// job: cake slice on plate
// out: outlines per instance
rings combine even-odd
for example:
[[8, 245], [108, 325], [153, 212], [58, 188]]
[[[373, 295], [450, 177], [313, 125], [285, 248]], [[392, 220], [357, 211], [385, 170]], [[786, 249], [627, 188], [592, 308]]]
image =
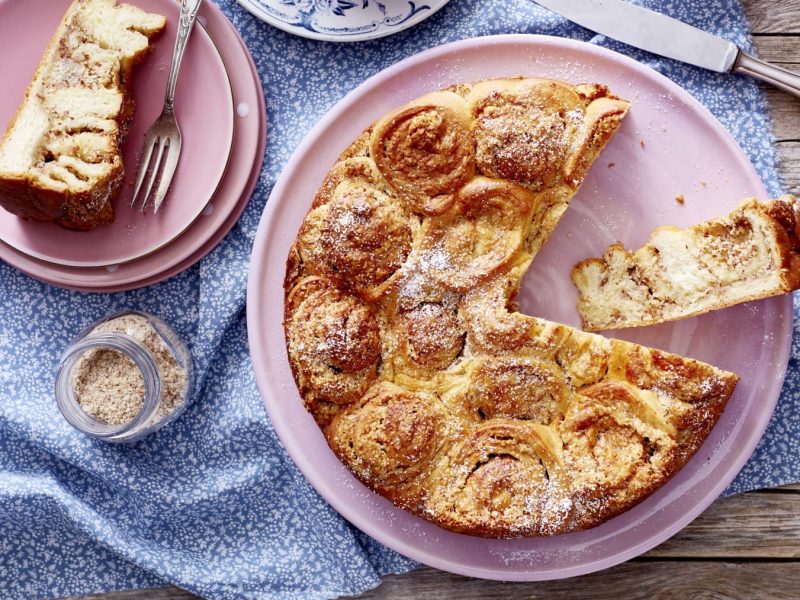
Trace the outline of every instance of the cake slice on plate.
[[88, 230], [113, 220], [112, 201], [121, 190], [124, 174], [119, 145], [134, 109], [130, 91], [132, 68], [148, 52], [150, 38], [165, 29], [166, 17], [147, 13], [138, 8], [111, 0], [74, 0], [48, 45], [21, 104], [0, 143], [0, 206], [23, 218], [56, 222], [70, 229]]
[[574, 265], [572, 279], [580, 293], [578, 308], [585, 329], [590, 331], [647, 325], [699, 315], [713, 310], [789, 292], [800, 287], [800, 203], [793, 196], [784, 196], [778, 199], [763, 202], [753, 198], [745, 200], [727, 216], [688, 228], [660, 227], [653, 231], [648, 242], [636, 251], [628, 251], [619, 243], [611, 245], [601, 258], [591, 258]]

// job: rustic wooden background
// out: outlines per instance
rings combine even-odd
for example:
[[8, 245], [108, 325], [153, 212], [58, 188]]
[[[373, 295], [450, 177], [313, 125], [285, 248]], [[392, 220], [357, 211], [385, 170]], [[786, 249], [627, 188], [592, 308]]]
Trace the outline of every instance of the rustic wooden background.
[[[412, 599], [423, 598], [462, 599], [561, 598], [601, 600], [634, 597], [645, 598], [754, 598], [775, 599], [800, 597], [800, 484], [781, 488], [751, 492], [719, 500], [679, 534], [641, 557], [605, 571], [581, 577], [552, 582], [530, 583], [506, 583], [476, 580], [426, 568], [406, 574], [387, 577], [379, 588], [360, 596], [365, 599], [382, 598]], [[800, 0], [744, 0], [760, 57], [800, 72]], [[772, 109], [775, 139], [786, 191], [800, 196], [800, 100], [769, 87], [767, 93]], [[176, 588], [168, 588], [113, 593], [90, 597], [96, 600], [186, 600], [197, 597]]]

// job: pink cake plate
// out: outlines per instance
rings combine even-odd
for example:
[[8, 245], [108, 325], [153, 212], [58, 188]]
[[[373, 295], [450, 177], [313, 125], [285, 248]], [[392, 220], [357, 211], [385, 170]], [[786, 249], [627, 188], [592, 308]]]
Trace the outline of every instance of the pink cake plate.
[[[679, 531], [718, 497], [748, 459], [766, 427], [779, 395], [789, 355], [792, 314], [789, 296], [743, 305], [689, 320], [627, 332], [622, 337], [701, 359], [742, 376], [722, 418], [695, 457], [666, 485], [633, 509], [592, 530], [544, 538], [505, 540], [484, 539], [448, 532], [397, 508], [359, 483], [330, 451], [319, 428], [304, 409], [288, 364], [283, 327], [283, 279], [288, 251], [321, 181], [341, 151], [371, 122], [402, 103], [455, 82], [521, 74], [557, 78], [573, 82], [600, 81], [634, 102], [623, 126], [596, 163], [573, 203], [525, 278], [521, 296], [521, 311], [574, 325], [579, 325], [569, 272], [575, 261], [600, 254], [609, 243], [620, 240], [630, 247], [643, 243], [652, 229], [665, 224], [684, 226], [726, 213], [746, 195], [766, 196], [757, 174], [733, 139], [703, 106], [670, 80], [630, 58], [590, 44], [551, 37], [508, 35], [467, 40], [435, 48], [402, 61], [368, 80], [336, 105], [309, 134], [288, 163], [270, 197], [256, 236], [248, 289], [248, 331], [256, 380], [276, 431], [301, 471], [327, 501], [357, 527], [400, 553], [431, 566], [469, 576], [506, 580], [541, 580], [574, 576], [606, 568], [645, 552]], [[687, 198], [682, 206], [674, 198], [681, 193]]]
[[[137, 288], [157, 283], [182, 271], [198, 261], [215, 247], [234, 225], [243, 211], [257, 182], [264, 154], [266, 117], [264, 98], [257, 72], [247, 49], [236, 31], [217, 7], [212, 3], [205, 3], [200, 11], [199, 20], [216, 46], [229, 76], [236, 116], [234, 123], [234, 137], [229, 164], [210, 203], [206, 204], [201, 214], [180, 237], [157, 251], [134, 261], [100, 267], [78, 267], [55, 264], [35, 259], [0, 242], [0, 258], [37, 279], [63, 287], [87, 291], [110, 292]], [[144, 2], [167, 2], [174, 5], [174, 0], [142, 0], [141, 6], [153, 10], [157, 8], [145, 6]], [[0, 15], [4, 3], [0, 0]]]

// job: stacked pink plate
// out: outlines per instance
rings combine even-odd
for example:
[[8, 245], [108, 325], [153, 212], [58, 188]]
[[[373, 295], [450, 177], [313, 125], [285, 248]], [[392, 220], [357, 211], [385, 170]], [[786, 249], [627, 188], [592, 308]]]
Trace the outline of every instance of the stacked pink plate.
[[[155, 40], [153, 51], [137, 69], [134, 82], [135, 115], [122, 148], [126, 177], [122, 194], [115, 202], [115, 223], [87, 232], [69, 231], [54, 224], [26, 221], [0, 209], [0, 258], [33, 277], [58, 286], [87, 291], [108, 292], [144, 287], [171, 277], [197, 262], [217, 245], [238, 220], [256, 184], [263, 159], [265, 140], [265, 106], [259, 78], [251, 57], [235, 29], [213, 3], [204, 3], [186, 53], [178, 83], [176, 110], [183, 134], [183, 151], [168, 197], [157, 215], [129, 206], [145, 132], [161, 111], [179, 15], [179, 3], [174, 0], [126, 0], [148, 11], [163, 14], [169, 19], [166, 31]], [[0, 1], [0, 55], [16, 57], [5, 65], [3, 90], [0, 94], [0, 126], [3, 130], [13, 116], [49, 40], [68, 7], [71, 0], [32, 0], [16, 2]]]

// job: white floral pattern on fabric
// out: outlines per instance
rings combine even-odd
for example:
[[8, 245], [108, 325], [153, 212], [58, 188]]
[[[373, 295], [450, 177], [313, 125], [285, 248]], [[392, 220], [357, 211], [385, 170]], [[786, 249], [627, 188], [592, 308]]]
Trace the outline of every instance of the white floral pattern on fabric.
[[[336, 101], [370, 75], [411, 54], [442, 43], [480, 35], [519, 32], [551, 34], [591, 41], [633, 56], [677, 81], [710, 108], [746, 150], [772, 195], [780, 192], [764, 99], [756, 84], [747, 79], [714, 74], [637, 51], [577, 28], [527, 0], [460, 0], [451, 2], [428, 21], [395, 36], [360, 44], [327, 44], [294, 37], [259, 22], [232, 0], [217, 0], [247, 42], [257, 64], [267, 96], [269, 125], [267, 157], [257, 191], [238, 225], [207, 258], [183, 274], [149, 289], [110, 295], [74, 293], [44, 285], [0, 263], [0, 540], [0, 598], [50, 597], [173, 583], [209, 598], [325, 598], [357, 593], [378, 584], [381, 575], [410, 569], [416, 565], [354, 530], [314, 492], [287, 456], [274, 433], [257, 391], [248, 352], [244, 313], [248, 261], [259, 218], [276, 177], [303, 136]], [[186, 339], [196, 359], [201, 392], [180, 420], [133, 446], [113, 446], [94, 441], [73, 430], [58, 414], [53, 394], [54, 370], [60, 351], [82, 327], [107, 313], [131, 307], [161, 315]], [[774, 420], [751, 461], [729, 489], [729, 493], [800, 480], [800, 361], [800, 325], [796, 325], [789, 375]], [[645, 4], [749, 47], [746, 23], [736, 0], [650, 0]]]

